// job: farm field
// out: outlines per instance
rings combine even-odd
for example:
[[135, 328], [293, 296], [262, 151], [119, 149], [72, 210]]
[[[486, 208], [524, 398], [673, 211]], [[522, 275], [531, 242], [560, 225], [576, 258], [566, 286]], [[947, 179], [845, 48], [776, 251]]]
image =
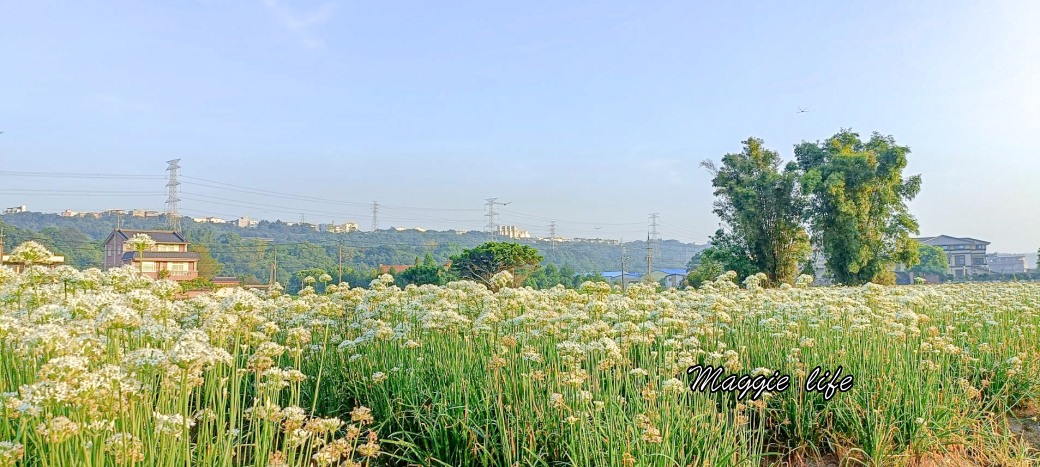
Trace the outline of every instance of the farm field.
[[[308, 288], [298, 296], [230, 289], [182, 300], [175, 282], [144, 279], [127, 267], [106, 272], [61, 267], [18, 274], [0, 268], [0, 466], [19, 465], [432, 466], [712, 466], [811, 465], [815, 458], [841, 459], [844, 465], [1035, 465], [1038, 453], [1011, 431], [1009, 421], [1035, 418], [1040, 380], [1040, 283], [1017, 283], [926, 286], [796, 287], [761, 289], [755, 276], [740, 286], [723, 278], [694, 291], [661, 290], [633, 284], [623, 293], [602, 283], [587, 283], [577, 290], [488, 289], [471, 281], [398, 289], [386, 275], [363, 288], [329, 284], [321, 295]], [[734, 394], [692, 391], [686, 369], [697, 364], [724, 366], [726, 373], [791, 375], [791, 389], [739, 401]], [[801, 388], [816, 366], [855, 376], [852, 389], [830, 397]]]

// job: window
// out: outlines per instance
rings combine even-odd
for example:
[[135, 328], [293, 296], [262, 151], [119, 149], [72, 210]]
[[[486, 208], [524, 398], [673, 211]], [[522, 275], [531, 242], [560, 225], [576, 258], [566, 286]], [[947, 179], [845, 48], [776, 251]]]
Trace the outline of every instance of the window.
[[975, 266], [981, 266], [986, 264], [985, 259], [984, 257], [980, 256], [973, 256], [972, 259], [972, 264]]
[[165, 252], [173, 252], [180, 251], [179, 245], [160, 244], [156, 246], [156, 251]]
[[168, 268], [171, 272], [185, 272], [189, 271], [189, 263], [176, 262], [178, 263], [169, 263]]
[[156, 262], [152, 261], [145, 261], [141, 263], [141, 268], [142, 272], [156, 272], [157, 270], [156, 266]]
[[965, 255], [956, 255], [955, 258], [955, 266], [964, 266], [966, 261], [965, 259]]

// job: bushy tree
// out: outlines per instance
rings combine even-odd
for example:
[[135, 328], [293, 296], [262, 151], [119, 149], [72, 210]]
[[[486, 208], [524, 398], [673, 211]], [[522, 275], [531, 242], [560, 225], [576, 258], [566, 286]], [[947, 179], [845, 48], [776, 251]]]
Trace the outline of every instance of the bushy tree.
[[943, 276], [947, 273], [948, 267], [948, 259], [946, 253], [941, 247], [919, 243], [918, 241], [918, 254], [920, 262], [909, 270], [916, 274], [925, 275], [933, 274]]
[[867, 142], [850, 130], [843, 130], [825, 141], [816, 143], [804, 142], [795, 147], [796, 158], [802, 173], [802, 188], [810, 197], [809, 213], [814, 241], [822, 247], [828, 269], [838, 283], [856, 285], [868, 282], [894, 283], [893, 265], [898, 263], [911, 267], [918, 263], [918, 251], [910, 236], [918, 232], [918, 222], [910, 215], [906, 204], [918, 194], [921, 184], [920, 176], [903, 177], [903, 171], [907, 164], [908, 147], [897, 145], [893, 137], [874, 133]]
[[199, 276], [207, 279], [211, 279], [221, 272], [222, 266], [211, 254], [208, 246], [201, 244], [191, 244], [188, 248], [189, 251], [198, 253], [200, 258], [197, 264], [198, 274]]
[[765, 148], [761, 139], [751, 138], [743, 142], [745, 148], [741, 153], [725, 154], [719, 167], [709, 160], [701, 164], [712, 172], [716, 198], [714, 211], [726, 225], [731, 235], [731, 241], [737, 244], [757, 270], [765, 273], [771, 284], [787, 283], [793, 284], [811, 249], [808, 235], [802, 221], [805, 200], [799, 190], [800, 175], [796, 164], [792, 162], [781, 168], [782, 161], [778, 153]]
[[508, 271], [513, 277], [513, 286], [517, 287], [524, 282], [529, 274], [536, 270], [543, 258], [536, 249], [526, 245], [504, 242], [488, 242], [471, 249], [465, 249], [462, 253], [451, 257], [451, 270], [461, 278], [482, 283], [494, 289], [491, 279], [497, 272]]
[[425, 284], [439, 285], [443, 284], [443, 277], [444, 268], [438, 265], [434, 260], [431, 254], [427, 253], [421, 264], [418, 258], [416, 258], [416, 264], [397, 275], [402, 285], [412, 284], [419, 285], [427, 285]]

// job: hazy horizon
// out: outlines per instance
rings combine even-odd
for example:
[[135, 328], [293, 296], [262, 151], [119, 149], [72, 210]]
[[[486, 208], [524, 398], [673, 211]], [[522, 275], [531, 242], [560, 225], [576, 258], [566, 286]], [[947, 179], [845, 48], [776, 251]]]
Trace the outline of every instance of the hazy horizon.
[[[923, 236], [951, 235], [989, 240], [991, 252], [1036, 252], [1040, 222], [1040, 159], [1026, 137], [1040, 128], [1040, 37], [1030, 29], [1040, 18], [1040, 4], [1033, 2], [929, 2], [850, 5], [661, 2], [652, 5], [621, 2], [469, 5], [455, 4], [246, 1], [224, 2], [201, 0], [177, 4], [32, 2], [12, 5], [0, 19], [0, 46], [6, 70], [0, 77], [0, 208], [25, 204], [33, 211], [51, 212], [141, 208], [164, 210], [166, 160], [181, 158], [181, 214], [193, 217], [252, 218], [321, 223], [352, 221], [369, 230], [372, 200], [380, 202], [380, 227], [483, 230], [486, 198], [499, 198], [497, 225], [516, 225], [544, 238], [555, 220], [559, 236], [637, 240], [646, 238], [649, 213], [659, 213], [660, 238], [703, 243], [717, 227], [709, 175], [698, 163], [741, 150], [741, 141], [754, 135], [790, 160], [795, 143], [825, 139], [843, 128], [888, 134], [911, 149], [907, 174], [922, 174], [923, 192], [910, 204]], [[27, 172], [120, 175], [63, 177], [33, 176]]]

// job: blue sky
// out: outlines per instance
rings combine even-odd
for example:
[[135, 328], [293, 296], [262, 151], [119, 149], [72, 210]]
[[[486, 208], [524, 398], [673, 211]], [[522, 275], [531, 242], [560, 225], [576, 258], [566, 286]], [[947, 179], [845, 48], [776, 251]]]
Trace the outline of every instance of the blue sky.
[[[1031, 29], [1040, 22], [1039, 2], [663, 2], [376, 2], [256, 0], [169, 2], [18, 2], [5, 7], [0, 27], [0, 172], [59, 172], [163, 175], [167, 159], [180, 158], [184, 176], [313, 197], [310, 201], [223, 190], [185, 178], [184, 214], [251, 217], [318, 222], [353, 220], [367, 228], [373, 199], [383, 204], [380, 226], [482, 229], [484, 198], [508, 201], [498, 220], [545, 236], [553, 219], [564, 236], [645, 239], [648, 213], [659, 212], [662, 237], [703, 243], [719, 222], [711, 212], [710, 177], [697, 163], [740, 150], [740, 141], [755, 135], [788, 158], [796, 142], [826, 138], [842, 128], [889, 134], [912, 149], [909, 172], [923, 174], [923, 191], [911, 206], [925, 235], [947, 234], [987, 239], [995, 251], [1035, 251], [1040, 244], [1040, 155], [1033, 141], [1040, 127], [1040, 35]], [[163, 208], [162, 179], [95, 179], [0, 176], [0, 206], [26, 204], [35, 211]], [[78, 193], [41, 195], [43, 188]]]

